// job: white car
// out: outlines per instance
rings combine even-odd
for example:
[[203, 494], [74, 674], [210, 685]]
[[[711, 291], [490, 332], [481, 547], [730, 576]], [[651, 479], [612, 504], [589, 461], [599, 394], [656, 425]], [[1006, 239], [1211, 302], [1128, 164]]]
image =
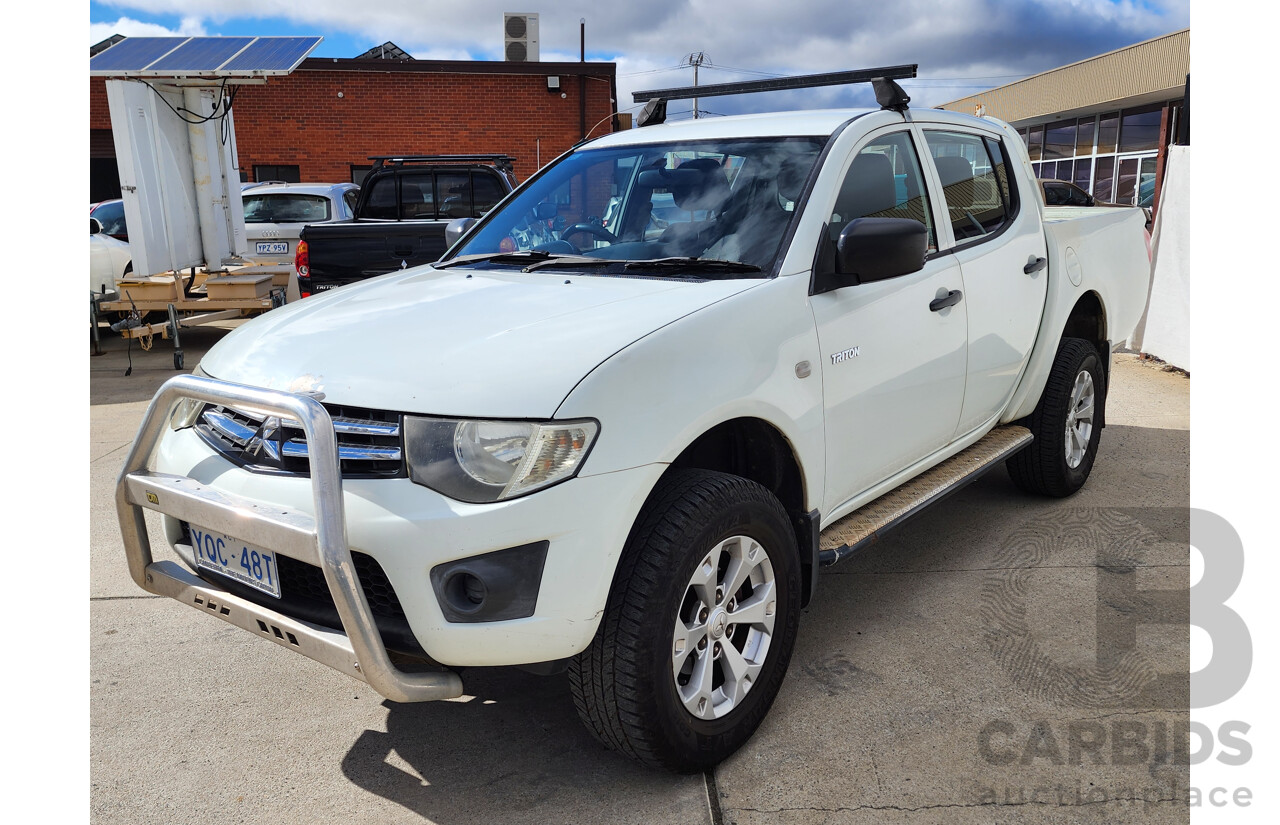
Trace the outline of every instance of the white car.
[[303, 227], [309, 224], [347, 221], [353, 218], [359, 187], [353, 183], [301, 183], [267, 182], [242, 191], [243, 207], [248, 250], [245, 259], [261, 264], [285, 266], [292, 269], [299, 236]]
[[101, 224], [98, 220], [91, 218], [90, 250], [91, 292], [97, 294], [114, 291], [116, 287], [116, 281], [132, 271], [131, 253], [129, 244], [104, 233]]
[[[208, 351], [195, 375], [173, 378], [159, 391], [119, 479], [121, 529], [135, 583], [369, 683], [393, 702], [451, 699], [464, 691], [457, 668], [508, 665], [566, 669], [580, 716], [600, 742], [647, 763], [684, 772], [707, 770], [749, 738], [778, 694], [820, 566], [836, 563], [983, 470], [1007, 463], [1013, 482], [1027, 492], [1066, 497], [1086, 483], [1101, 439], [1112, 350], [1128, 338], [1145, 305], [1150, 269], [1137, 208], [1047, 215], [1022, 137], [1003, 122], [929, 108], [906, 113], [900, 88], [881, 109], [708, 118], [627, 130], [580, 144], [536, 174], [463, 234], [441, 261], [331, 291], [248, 322]], [[159, 511], [177, 560], [152, 560], [143, 510]], [[388, 650], [437, 664], [430, 672], [400, 670]], [[656, 208], [669, 209], [660, 234], [651, 221]], [[620, 198], [607, 228], [601, 222], [612, 197]]]

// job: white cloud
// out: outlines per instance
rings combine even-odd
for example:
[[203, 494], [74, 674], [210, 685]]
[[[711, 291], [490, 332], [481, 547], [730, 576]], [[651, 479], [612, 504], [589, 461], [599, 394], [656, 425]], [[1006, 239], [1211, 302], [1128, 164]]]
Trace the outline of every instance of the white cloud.
[[[692, 71], [643, 74], [636, 73], [676, 65], [689, 52], [705, 51], [717, 66], [788, 75], [907, 63], [920, 64], [920, 81], [911, 91], [919, 104], [933, 105], [1009, 81], [1008, 75], [1025, 76], [1189, 26], [1189, 0], [953, 0], [940, 6], [935, 0], [794, 0], [648, 0], [644, 3], [601, 3], [596, 0], [562, 0], [542, 9], [509, 0], [472, 0], [462, 3], [433, 0], [310, 0], [305, 4], [287, 0], [101, 0], [113, 8], [205, 20], [213, 28], [232, 18], [283, 20], [317, 34], [338, 31], [372, 43], [393, 42], [418, 58], [501, 60], [503, 11], [539, 11], [541, 59], [578, 59], [580, 18], [585, 18], [588, 55], [618, 63], [619, 106], [629, 108], [633, 89], [692, 84]], [[809, 92], [804, 104], [850, 105], [854, 91]], [[701, 83], [725, 82], [755, 76], [710, 69], [700, 75]], [[723, 98], [722, 110], [742, 106], [741, 99]]]
[[122, 16], [114, 22], [98, 23], [90, 23], [90, 46], [94, 45], [116, 34], [132, 37], [197, 36], [204, 36], [206, 31], [200, 19], [195, 17], [183, 18], [180, 25], [176, 30], [157, 24], [135, 20], [126, 16]]

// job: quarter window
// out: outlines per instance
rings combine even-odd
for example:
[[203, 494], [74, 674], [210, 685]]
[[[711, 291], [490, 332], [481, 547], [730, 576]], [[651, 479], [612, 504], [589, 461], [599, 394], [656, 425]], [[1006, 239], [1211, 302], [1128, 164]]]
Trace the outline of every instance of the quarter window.
[[364, 217], [378, 219], [393, 220], [397, 218], [396, 180], [394, 176], [385, 176], [375, 180], [367, 195], [364, 207]]
[[957, 243], [984, 236], [1000, 229], [1012, 218], [1014, 206], [1005, 153], [999, 141], [967, 133], [925, 130], [926, 141], [940, 178], [948, 214]]

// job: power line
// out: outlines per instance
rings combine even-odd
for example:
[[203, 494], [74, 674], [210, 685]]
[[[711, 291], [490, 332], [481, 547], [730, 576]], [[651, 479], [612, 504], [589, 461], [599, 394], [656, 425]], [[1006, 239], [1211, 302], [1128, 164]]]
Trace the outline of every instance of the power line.
[[681, 65], [627, 73], [616, 75], [619, 77], [627, 77], [678, 70], [688, 67], [682, 63]]

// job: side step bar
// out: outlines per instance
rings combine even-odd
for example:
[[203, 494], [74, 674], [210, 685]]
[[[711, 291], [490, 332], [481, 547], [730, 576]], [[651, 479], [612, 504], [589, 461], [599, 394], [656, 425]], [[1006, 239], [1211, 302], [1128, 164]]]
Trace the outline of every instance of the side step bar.
[[917, 512], [965, 486], [1030, 443], [1034, 437], [1028, 429], [1018, 426], [996, 427], [976, 443], [911, 480], [865, 505], [824, 529], [819, 536], [819, 561], [822, 566], [830, 566], [877, 540], [882, 534]]

